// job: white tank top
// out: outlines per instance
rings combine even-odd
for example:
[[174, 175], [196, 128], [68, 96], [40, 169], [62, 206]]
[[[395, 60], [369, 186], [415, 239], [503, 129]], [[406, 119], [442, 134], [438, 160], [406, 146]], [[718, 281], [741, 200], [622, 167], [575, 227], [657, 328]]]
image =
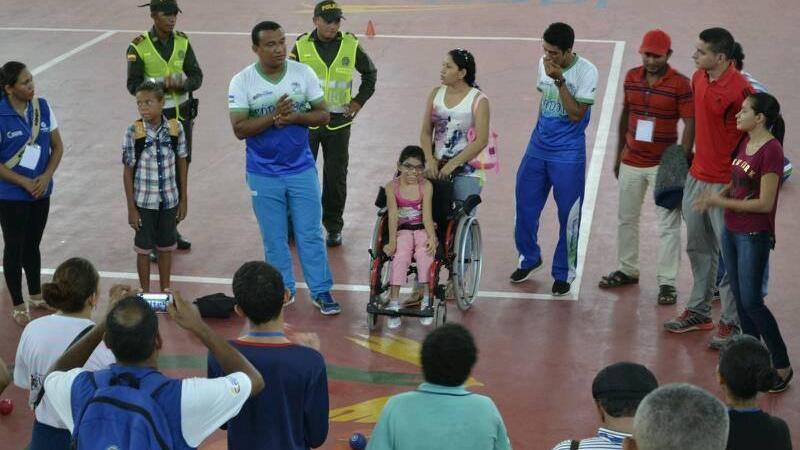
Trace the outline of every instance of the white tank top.
[[434, 134], [434, 154], [437, 159], [451, 158], [459, 154], [468, 144], [467, 133], [474, 123], [472, 107], [476, 96], [481, 92], [477, 89], [472, 87], [459, 104], [452, 108], [446, 107], [444, 102], [447, 86], [440, 86], [433, 100], [432, 119]]

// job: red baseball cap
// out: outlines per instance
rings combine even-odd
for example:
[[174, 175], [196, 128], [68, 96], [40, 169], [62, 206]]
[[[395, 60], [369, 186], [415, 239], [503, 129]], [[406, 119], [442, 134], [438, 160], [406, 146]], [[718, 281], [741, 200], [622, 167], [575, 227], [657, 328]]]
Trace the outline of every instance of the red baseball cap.
[[668, 54], [671, 48], [671, 38], [667, 33], [660, 29], [655, 29], [647, 32], [644, 36], [639, 51], [640, 54], [649, 53], [660, 56], [663, 56]]

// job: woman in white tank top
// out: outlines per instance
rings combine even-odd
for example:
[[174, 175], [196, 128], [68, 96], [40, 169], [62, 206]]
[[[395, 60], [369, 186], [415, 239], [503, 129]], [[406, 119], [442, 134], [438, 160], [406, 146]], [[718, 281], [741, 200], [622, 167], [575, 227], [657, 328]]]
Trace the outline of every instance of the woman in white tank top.
[[[481, 172], [468, 164], [474, 158], [487, 146], [489, 133], [489, 101], [478, 88], [475, 82], [476, 67], [474, 57], [468, 50], [454, 49], [447, 54], [442, 64], [440, 76], [442, 84], [434, 88], [428, 98], [421, 131], [420, 142], [426, 157], [426, 175], [430, 178], [439, 178], [443, 179], [453, 176], [455, 200], [462, 201], [471, 194], [479, 194], [481, 190]], [[468, 139], [468, 130], [474, 128], [475, 138], [471, 143]]]

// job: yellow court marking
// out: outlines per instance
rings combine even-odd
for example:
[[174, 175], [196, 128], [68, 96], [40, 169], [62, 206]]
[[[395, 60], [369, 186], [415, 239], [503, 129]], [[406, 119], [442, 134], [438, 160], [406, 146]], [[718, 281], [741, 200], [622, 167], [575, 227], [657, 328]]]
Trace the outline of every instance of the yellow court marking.
[[[420, 356], [421, 343], [404, 337], [389, 334], [378, 336], [359, 334], [355, 337], [346, 337], [352, 342], [369, 350], [410, 364], [416, 367], [421, 367]], [[376, 423], [382, 410], [390, 396], [384, 396], [343, 407], [330, 410], [329, 415], [330, 422]], [[466, 386], [482, 386], [484, 384], [471, 377], [466, 381]]]
[[382, 410], [390, 396], [384, 396], [341, 408], [333, 409], [329, 411], [329, 421], [335, 422], [376, 423]]
[[[404, 337], [389, 334], [378, 336], [360, 334], [355, 337], [348, 337], [347, 339], [374, 352], [402, 361], [406, 362], [416, 367], [421, 367], [420, 357], [421, 343]], [[483, 386], [483, 384], [472, 377], [467, 380], [466, 386]]]

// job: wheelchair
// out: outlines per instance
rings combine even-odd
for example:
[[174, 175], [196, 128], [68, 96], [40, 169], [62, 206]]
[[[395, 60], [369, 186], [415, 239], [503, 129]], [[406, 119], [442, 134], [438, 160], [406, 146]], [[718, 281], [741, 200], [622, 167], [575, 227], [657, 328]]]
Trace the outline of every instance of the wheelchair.
[[[478, 292], [482, 270], [482, 242], [479, 222], [471, 213], [481, 201], [480, 195], [471, 195], [462, 202], [453, 202], [453, 182], [434, 180], [432, 209], [437, 233], [438, 246], [429, 274], [429, 294], [431, 301], [427, 308], [401, 308], [397, 311], [388, 309], [392, 258], [384, 253], [383, 248], [389, 239], [388, 212], [384, 187], [380, 188], [375, 204], [378, 217], [374, 226], [369, 250], [370, 262], [370, 294], [367, 306], [367, 324], [370, 331], [378, 329], [380, 316], [433, 317], [435, 326], [440, 327], [447, 321], [446, 289], [448, 279], [453, 281], [453, 290], [458, 308], [463, 311], [470, 309]], [[417, 269], [413, 259], [408, 274], [416, 274]], [[443, 278], [447, 271], [447, 281]]]

